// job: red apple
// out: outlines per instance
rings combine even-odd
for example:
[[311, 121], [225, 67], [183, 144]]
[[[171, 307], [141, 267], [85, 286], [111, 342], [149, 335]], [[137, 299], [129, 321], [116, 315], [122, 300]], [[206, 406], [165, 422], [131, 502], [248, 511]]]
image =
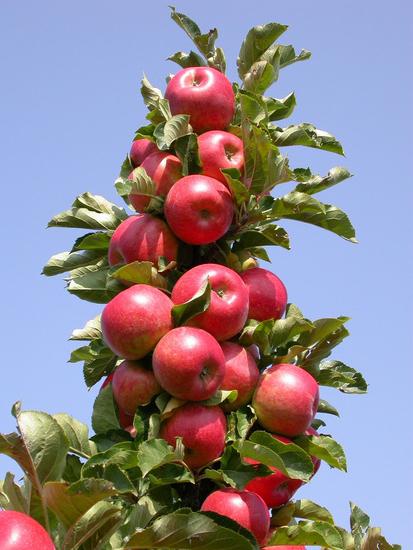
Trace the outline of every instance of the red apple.
[[179, 180], [170, 191], [165, 202], [164, 211], [166, 219], [173, 232], [183, 241], [189, 244], [200, 245], [214, 242], [223, 236], [230, 228], [234, 213], [234, 205], [230, 191], [224, 184], [213, 178], [202, 175], [190, 175]]
[[249, 311], [248, 318], [263, 321], [269, 319], [279, 319], [284, 314], [287, 302], [287, 291], [281, 280], [273, 273], [263, 268], [255, 267], [241, 273], [241, 277], [247, 286], [249, 291]]
[[159, 151], [159, 150], [155, 143], [149, 139], [144, 138], [133, 141], [129, 155], [132, 165], [136, 167], [140, 166], [146, 157], [150, 155], [151, 153]]
[[[124, 429], [129, 431], [128, 428], [132, 428], [133, 423], [134, 415], [129, 415], [118, 406], [118, 417], [120, 426]], [[102, 384], [100, 388], [100, 391], [104, 388], [109, 384], [112, 383], [114, 373], [112, 373], [106, 377]]]
[[140, 362], [128, 361], [124, 361], [115, 369], [112, 382], [112, 387], [114, 398], [119, 408], [129, 415], [134, 415], [138, 406], [148, 404], [154, 396], [160, 393], [161, 389], [152, 371], [144, 367]]
[[225, 439], [227, 427], [226, 418], [221, 408], [217, 406], [213, 406], [209, 407], [194, 403], [188, 403], [183, 406], [175, 410], [172, 415], [161, 424], [160, 437], [166, 440], [170, 445], [175, 446], [177, 437], [182, 437], [183, 443], [185, 447], [185, 461], [188, 466], [193, 469], [199, 469], [221, 456], [224, 450], [225, 444]]
[[237, 399], [231, 403], [225, 403], [224, 408], [228, 411], [237, 409], [250, 401], [260, 375], [258, 368], [253, 356], [242, 346], [233, 342], [227, 341], [222, 343], [221, 346], [225, 359], [225, 373], [223, 381], [221, 385], [221, 390], [237, 390], [238, 394]]
[[206, 498], [201, 507], [201, 511], [208, 512], [214, 512], [230, 518], [243, 527], [252, 532], [259, 544], [263, 544], [267, 538], [270, 525], [270, 517], [268, 509], [265, 503], [260, 496], [252, 492], [246, 490], [242, 491], [230, 488], [224, 488], [213, 492]]
[[202, 165], [202, 174], [209, 176], [227, 184], [226, 179], [220, 170], [223, 169], [233, 168], [238, 169], [242, 174], [244, 166], [243, 141], [232, 133], [214, 130], [206, 132], [198, 137], [198, 142], [199, 154]]
[[266, 546], [261, 549], [263, 550], [306, 550], [306, 547], [302, 546], [281, 545], [280, 545], [276, 545], [278, 546]]
[[[159, 151], [152, 153], [143, 160], [141, 166], [155, 183], [156, 189], [156, 195], [165, 197], [171, 188], [182, 176], [182, 165], [179, 159], [170, 153]], [[128, 198], [132, 205], [138, 212], [142, 212], [149, 204], [151, 198], [147, 196], [137, 193], [131, 193]], [[127, 177], [133, 181], [134, 171]]]
[[301, 367], [294, 365], [280, 363], [267, 368], [261, 375], [253, 397], [252, 403], [260, 424], [269, 431], [293, 437], [303, 433], [309, 428], [317, 411], [319, 400], [319, 388], [315, 379]]
[[149, 214], [145, 213], [128, 217], [116, 229], [112, 236], [109, 247], [108, 259], [111, 266], [139, 261], [149, 261], [157, 265], [159, 257], [163, 256], [168, 263], [176, 260], [178, 252], [178, 241], [172, 232], [164, 221]]
[[176, 304], [181, 304], [189, 300], [200, 290], [208, 279], [212, 288], [210, 304], [207, 310], [189, 320], [186, 325], [198, 327], [210, 333], [219, 341], [228, 340], [237, 334], [244, 326], [248, 312], [248, 290], [239, 275], [234, 271], [224, 266], [217, 264], [203, 264], [195, 267], [186, 272], [177, 282], [172, 291], [172, 301]]
[[223, 130], [231, 123], [235, 110], [235, 97], [231, 83], [221, 71], [208, 67], [190, 67], [179, 71], [169, 82], [166, 89], [165, 97], [169, 102], [170, 108], [173, 115], [182, 114], [190, 114], [190, 123], [196, 133], [200, 133], [210, 130]]
[[49, 535], [42, 525], [29, 516], [23, 513], [15, 511], [0, 511], [0, 546], [1, 550], [56, 550], [53, 542]]
[[136, 284], [115, 296], [104, 308], [101, 319], [103, 337], [106, 344], [115, 354], [125, 359], [140, 359], [152, 351], [158, 342], [172, 327], [171, 309], [173, 305], [168, 296], [158, 289], [145, 284]]
[[158, 343], [153, 354], [153, 369], [155, 377], [163, 389], [178, 399], [194, 401], [200, 401], [208, 399], [217, 391], [223, 381], [225, 369], [225, 362], [224, 355], [216, 339], [207, 332], [198, 328], [186, 327], [179, 327], [168, 332]]

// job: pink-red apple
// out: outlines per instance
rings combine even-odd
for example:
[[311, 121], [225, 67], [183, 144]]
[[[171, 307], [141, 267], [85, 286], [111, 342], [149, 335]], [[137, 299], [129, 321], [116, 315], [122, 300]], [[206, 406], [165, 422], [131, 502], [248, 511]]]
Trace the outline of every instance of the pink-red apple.
[[246, 490], [242, 491], [231, 488], [224, 488], [213, 492], [206, 498], [201, 507], [201, 511], [212, 512], [228, 517], [243, 527], [252, 532], [259, 544], [265, 543], [269, 532], [270, 522], [270, 517], [268, 509], [265, 503], [260, 496], [252, 492]]
[[214, 242], [220, 238], [227, 232], [231, 225], [234, 213], [234, 205], [231, 193], [225, 185], [216, 179], [197, 174], [184, 177], [177, 182], [169, 192], [165, 202], [164, 211], [166, 219], [173, 232], [183, 241], [189, 244], [200, 245]]
[[259, 378], [260, 374], [256, 363], [252, 354], [240, 345], [234, 342], [227, 341], [220, 344], [225, 358], [225, 374], [221, 386], [221, 390], [238, 390], [238, 395], [236, 400], [231, 403], [225, 403], [224, 409], [228, 411], [237, 409], [250, 401]]
[[56, 550], [53, 542], [49, 535], [42, 525], [29, 516], [23, 513], [15, 511], [0, 511], [0, 546], [1, 550]]
[[186, 325], [198, 327], [210, 333], [219, 341], [228, 340], [237, 334], [244, 326], [248, 313], [248, 289], [238, 274], [234, 271], [224, 266], [217, 264], [201, 264], [187, 271], [176, 283], [172, 292], [172, 301], [176, 304], [181, 304], [190, 300], [203, 286], [208, 279], [211, 286], [211, 298], [209, 307], [206, 311], [190, 319]]
[[182, 400], [199, 401], [209, 399], [218, 389], [223, 381], [225, 370], [225, 362], [224, 355], [218, 342], [212, 335], [202, 329], [190, 327], [179, 327], [168, 332], [158, 343], [154, 351], [152, 360], [154, 374], [161, 387], [175, 397]]
[[269, 319], [277, 319], [281, 318], [285, 311], [287, 302], [287, 291], [282, 281], [273, 273], [263, 268], [255, 267], [241, 273], [241, 277], [248, 288], [249, 292], [249, 311], [248, 318], [263, 321]]
[[178, 242], [175, 236], [164, 221], [147, 213], [131, 216], [122, 222], [116, 229], [111, 238], [108, 254], [108, 258], [110, 266], [129, 263], [136, 261], [149, 261], [157, 265], [160, 256], [164, 257], [168, 263], [176, 260], [178, 252]]
[[136, 284], [115, 296], [105, 307], [102, 313], [101, 321], [103, 337], [108, 347], [117, 355], [125, 359], [140, 359], [152, 351], [158, 342], [167, 332], [173, 328], [171, 315], [172, 303], [168, 296], [158, 289], [148, 285]]
[[278, 546], [266, 546], [261, 549], [263, 550], [306, 550], [306, 547], [302, 546], [280, 545], [276, 545]]
[[230, 81], [219, 71], [210, 67], [191, 67], [180, 70], [169, 82], [164, 97], [169, 100], [170, 109], [173, 115], [182, 114], [190, 114], [190, 123], [196, 133], [200, 133], [210, 130], [224, 130], [231, 123], [235, 110], [235, 95]]
[[224, 131], [214, 130], [206, 132], [198, 137], [198, 142], [199, 154], [202, 166], [202, 174], [209, 176], [227, 184], [225, 177], [222, 173], [220, 169], [237, 168], [242, 174], [244, 166], [243, 141], [233, 134]]
[[293, 437], [303, 433], [309, 428], [317, 411], [319, 400], [319, 387], [315, 379], [301, 367], [291, 364], [284, 364], [280, 363], [267, 368], [261, 375], [254, 394], [252, 403], [260, 424], [269, 431]]
[[140, 166], [146, 157], [155, 152], [160, 151], [154, 142], [145, 138], [144, 138], [133, 141], [129, 155], [132, 165], [136, 167]]
[[153, 397], [161, 392], [161, 388], [156, 379], [153, 372], [138, 361], [124, 361], [115, 369], [112, 381], [113, 396], [119, 408], [129, 415], [134, 415], [138, 406], [148, 404], [153, 398]]
[[[175, 156], [166, 152], [158, 151], [152, 153], [143, 160], [141, 166], [146, 172], [150, 178], [154, 181], [156, 189], [156, 195], [165, 197], [171, 188], [182, 176], [182, 165], [179, 159]], [[128, 197], [130, 202], [137, 212], [142, 212], [149, 204], [151, 197], [133, 191]], [[133, 180], [134, 176], [134, 171], [127, 178]]]
[[[129, 415], [118, 406], [118, 418], [120, 426], [124, 429], [129, 431], [129, 428], [133, 428], [133, 423], [134, 415]], [[100, 391], [106, 387], [107, 385], [111, 384], [113, 379], [114, 373], [112, 373], [106, 377], [101, 386]]]
[[185, 461], [188, 466], [193, 469], [199, 469], [221, 456], [224, 450], [225, 444], [225, 439], [227, 427], [226, 418], [221, 408], [217, 406], [205, 406], [194, 403], [188, 403], [183, 406], [175, 410], [172, 415], [161, 424], [160, 437], [164, 439], [171, 445], [175, 447], [177, 437], [181, 437], [185, 448]]

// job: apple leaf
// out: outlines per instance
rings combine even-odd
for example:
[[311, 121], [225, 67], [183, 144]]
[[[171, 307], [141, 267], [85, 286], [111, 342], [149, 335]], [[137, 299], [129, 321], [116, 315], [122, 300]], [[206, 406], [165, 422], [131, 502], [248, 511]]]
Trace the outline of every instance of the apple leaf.
[[84, 379], [87, 387], [90, 388], [100, 380], [105, 375], [109, 375], [113, 370], [117, 362], [117, 358], [109, 348], [103, 343], [101, 339], [96, 339], [91, 341], [89, 345], [75, 349], [71, 354], [69, 362], [72, 363], [83, 361], [84, 362], [83, 371]]
[[332, 167], [327, 175], [323, 177], [321, 176], [312, 174], [309, 168], [305, 169], [298, 168], [293, 170], [293, 177], [294, 181], [299, 182], [293, 191], [302, 192], [311, 195], [325, 190], [353, 176], [346, 168], [340, 167]]
[[57, 422], [63, 431], [69, 443], [71, 452], [77, 452], [82, 454], [85, 458], [89, 457], [97, 452], [96, 445], [89, 440], [89, 431], [87, 425], [79, 421], [66, 413], [60, 413], [53, 415], [53, 419]]
[[161, 288], [166, 288], [167, 281], [163, 276], [159, 274], [157, 269], [154, 266], [152, 262], [146, 261], [136, 261], [124, 265], [120, 267], [115, 267], [110, 273], [110, 277], [122, 281], [126, 281], [137, 284], [146, 284]]
[[246, 464], [241, 458], [240, 454], [231, 446], [227, 446], [221, 458], [221, 466], [218, 470], [212, 469], [206, 469], [201, 476], [214, 481], [217, 483], [227, 484], [231, 486], [242, 490], [249, 481], [259, 476], [267, 476], [271, 474], [271, 470], [266, 466], [262, 464], [256, 465]]
[[200, 55], [195, 52], [191, 50], [189, 53], [179, 51], [167, 58], [167, 59], [176, 63], [183, 68], [195, 67], [200, 66], [205, 66], [206, 64]]
[[28, 514], [30, 511], [30, 506], [25, 497], [20, 486], [14, 482], [14, 475], [7, 471], [4, 481], [0, 481], [0, 508], [7, 510], [13, 510]]
[[144, 478], [147, 476], [149, 472], [164, 465], [183, 460], [183, 451], [181, 454], [178, 449], [174, 450], [164, 439], [152, 439], [143, 442], [139, 445], [138, 452], [138, 464]]
[[321, 385], [337, 388], [344, 393], [357, 394], [367, 393], [367, 384], [361, 373], [339, 361], [322, 361], [319, 366], [319, 372], [317, 376], [317, 382]]
[[360, 508], [356, 505], [350, 501], [350, 509], [351, 513], [350, 518], [350, 525], [352, 534], [354, 538], [355, 547], [357, 550], [361, 550], [361, 545], [364, 538], [365, 537], [370, 526], [370, 517]]
[[320, 399], [318, 407], [317, 412], [328, 414], [330, 414], [338, 417], [340, 416], [338, 410], [332, 405], [327, 401], [323, 399]]
[[248, 189], [245, 185], [241, 180], [241, 174], [237, 169], [231, 168], [229, 169], [222, 169], [221, 171], [225, 178], [228, 186], [238, 207], [247, 202], [249, 198], [250, 194]]
[[271, 129], [271, 135], [273, 143], [278, 146], [285, 146], [300, 145], [332, 152], [342, 155], [345, 155], [341, 145], [336, 139], [336, 138], [327, 132], [317, 129], [314, 125], [307, 123], [300, 123], [302, 124], [288, 126], [287, 128], [281, 128], [277, 127]]
[[154, 87], [144, 75], [141, 82], [141, 94], [147, 107], [149, 109], [152, 116], [153, 122], [160, 122], [169, 120], [172, 116], [170, 111], [169, 102], [163, 96], [160, 90]]
[[329, 436], [325, 435], [313, 436], [306, 436], [302, 435], [294, 439], [294, 443], [306, 451], [309, 455], [314, 456], [326, 462], [332, 467], [343, 471], [347, 471], [346, 457], [343, 449], [339, 443]]
[[294, 506], [293, 517], [296, 517], [314, 521], [315, 520], [323, 521], [334, 525], [334, 520], [332, 515], [326, 508], [319, 505], [307, 499], [302, 499], [294, 502]]
[[193, 133], [177, 138], [174, 142], [173, 146], [176, 155], [182, 163], [182, 172], [183, 176], [190, 174], [199, 173], [201, 170], [201, 163], [199, 155], [197, 136]]
[[311, 56], [311, 52], [307, 50], [303, 50], [297, 55], [292, 45], [284, 46], [286, 45], [279, 45], [280, 51], [281, 52], [280, 67], [283, 68], [294, 63], [301, 61], [308, 60]]
[[154, 182], [142, 167], [138, 167], [133, 170], [131, 179], [119, 177], [115, 182], [115, 187], [119, 195], [124, 199], [130, 194], [137, 194], [151, 198], [156, 197], [156, 186]]
[[89, 301], [95, 303], [107, 303], [125, 287], [122, 284], [110, 276], [110, 269], [105, 258], [92, 266], [87, 266], [73, 270], [69, 274], [67, 290], [72, 294], [83, 300]]
[[154, 134], [158, 148], [162, 151], [168, 150], [176, 140], [193, 133], [192, 129], [189, 123], [189, 115], [182, 114], [178, 114], [168, 120], [157, 125], [155, 129]]
[[237, 399], [238, 395], [238, 390], [218, 390], [213, 396], [206, 400], [199, 403], [206, 406], [214, 406], [219, 405], [225, 402], [232, 403]]
[[81, 341], [87, 341], [96, 339], [100, 339], [102, 336], [101, 327], [100, 314], [93, 319], [88, 321], [84, 327], [80, 329], [74, 329], [70, 337], [70, 340]]
[[247, 228], [237, 234], [236, 241], [233, 248], [235, 252], [243, 250], [248, 250], [256, 247], [265, 246], [280, 246], [286, 249], [290, 249], [290, 244], [288, 235], [285, 229], [275, 224], [263, 224], [258, 226], [255, 228]]
[[384, 550], [401, 550], [401, 546], [397, 544], [391, 545], [393, 544], [388, 543], [381, 533], [381, 529], [373, 527], [368, 529], [367, 535], [362, 545], [361, 550], [377, 550], [375, 549]]
[[301, 521], [296, 525], [278, 527], [266, 544], [270, 546], [275, 545], [306, 545], [326, 547], [332, 550], [343, 550], [343, 542], [341, 534], [336, 527], [327, 522], [321, 521]]
[[94, 477], [94, 470], [97, 467], [101, 467], [104, 469], [111, 465], [116, 465], [122, 467], [122, 469], [126, 471], [137, 467], [139, 462], [138, 453], [135, 446], [135, 443], [131, 441], [124, 441], [115, 444], [105, 451], [95, 454], [88, 460], [84, 464], [82, 468], [82, 477]]
[[262, 99], [266, 107], [268, 114], [268, 119], [270, 122], [279, 120], [287, 118], [292, 114], [295, 108], [296, 104], [296, 99], [294, 93], [291, 93], [282, 99], [278, 99], [270, 97], [263, 97]]
[[182, 464], [168, 463], [156, 468], [149, 473], [148, 477], [153, 487], [159, 487], [169, 485], [174, 485], [178, 483], [186, 483], [195, 484], [195, 479], [193, 474], [187, 467]]
[[[239, 550], [258, 550], [257, 543], [252, 540], [250, 534], [248, 539], [244, 534], [245, 530], [226, 518], [212, 518], [210, 514], [180, 510], [173, 513], [165, 515], [155, 520], [151, 526], [134, 534], [124, 546], [125, 549], [153, 549], [160, 548], [164, 550], [180, 550], [196, 548], [200, 550]], [[220, 525], [221, 522], [232, 527], [226, 527]]]
[[52, 256], [42, 270], [42, 274], [48, 276], [52, 276], [73, 270], [80, 267], [94, 265], [103, 257], [106, 256], [107, 251], [95, 250], [78, 250], [80, 251], [67, 252], [63, 252]]
[[96, 232], [89, 233], [81, 237], [76, 240], [71, 252], [79, 250], [92, 251], [107, 251], [109, 247], [110, 242], [112, 233], [108, 231], [104, 232], [98, 231]]
[[237, 409], [236, 411], [231, 411], [227, 418], [228, 426], [226, 440], [228, 441], [245, 440], [257, 419], [255, 412], [251, 406], [247, 405]]
[[191, 299], [184, 303], [172, 306], [172, 315], [175, 326], [179, 326], [183, 325], [192, 318], [197, 315], [206, 311], [210, 305], [211, 287], [208, 279]]
[[119, 422], [116, 411], [111, 385], [109, 384], [100, 391], [95, 400], [93, 409], [92, 422], [92, 427], [96, 433], [104, 433], [112, 429], [116, 430], [120, 428]]
[[280, 67], [280, 51], [277, 46], [270, 49], [264, 54], [268, 59], [262, 59], [253, 64], [250, 70], [244, 75], [244, 86], [246, 90], [261, 94], [265, 92], [273, 83], [277, 81]]

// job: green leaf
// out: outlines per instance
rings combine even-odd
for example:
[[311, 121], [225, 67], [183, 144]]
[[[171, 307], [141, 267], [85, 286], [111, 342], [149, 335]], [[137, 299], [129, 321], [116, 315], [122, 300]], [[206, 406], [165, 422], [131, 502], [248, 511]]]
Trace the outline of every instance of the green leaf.
[[53, 415], [53, 419], [59, 424], [69, 443], [71, 451], [76, 451], [82, 453], [83, 455], [90, 456], [97, 452], [96, 445], [89, 440], [89, 431], [87, 425], [77, 420], [71, 416], [65, 413], [60, 413]]
[[272, 205], [271, 217], [276, 220], [282, 218], [295, 220], [315, 225], [328, 230], [352, 242], [357, 242], [355, 235], [355, 231], [348, 217], [343, 211], [336, 207], [331, 205], [322, 203], [313, 197], [304, 193], [294, 191], [281, 197], [275, 199]]
[[248, 464], [242, 461], [240, 454], [236, 451], [234, 447], [227, 446], [221, 459], [221, 466], [219, 470], [211, 469], [206, 469], [201, 476], [212, 480], [219, 484], [227, 484], [234, 488], [243, 489], [248, 482], [258, 476], [267, 476], [272, 473], [270, 469], [263, 464], [255, 465]]
[[149, 478], [152, 486], [159, 487], [179, 483], [188, 483], [195, 484], [195, 479], [193, 474], [187, 467], [182, 464], [168, 463], [170, 464], [165, 464], [153, 470], [149, 474]]
[[294, 506], [293, 517], [303, 518], [304, 519], [316, 521], [317, 520], [326, 522], [334, 525], [334, 520], [332, 515], [326, 508], [319, 505], [307, 499], [302, 499], [294, 502]]
[[[128, 549], [153, 549], [160, 548], [165, 550], [177, 549], [182, 550], [196, 548], [200, 550], [242, 550], [258, 550], [258, 545], [234, 530], [220, 525], [216, 520], [203, 513], [178, 511], [171, 514], [165, 515], [156, 520], [151, 526], [133, 535], [123, 548]], [[235, 522], [230, 522], [232, 527]]]
[[369, 528], [366, 539], [363, 541], [362, 550], [377, 550], [375, 549], [384, 550], [401, 550], [401, 546], [396, 544], [392, 546], [381, 534], [381, 528]]
[[335, 407], [334, 407], [328, 402], [326, 400], [320, 399], [317, 411], [318, 412], [322, 413], [331, 414], [335, 416], [340, 416], [339, 413]]
[[192, 133], [192, 129], [189, 123], [189, 115], [183, 114], [179, 114], [156, 126], [154, 134], [158, 148], [163, 151], [168, 150], [176, 140]]
[[302, 192], [311, 195], [327, 189], [353, 176], [346, 168], [340, 167], [333, 167], [326, 176], [313, 175], [309, 169], [297, 169], [293, 170], [293, 177], [295, 181], [300, 182], [293, 191]]
[[252, 427], [256, 421], [256, 416], [254, 410], [249, 406], [244, 406], [230, 413], [227, 418], [228, 424], [227, 437], [227, 441], [245, 440]]
[[231, 168], [229, 169], [223, 169], [221, 170], [226, 180], [228, 186], [238, 207], [247, 202], [249, 198], [250, 194], [248, 189], [245, 185], [241, 180], [241, 174], [237, 169]]
[[79, 341], [99, 339], [102, 337], [100, 315], [91, 320], [87, 322], [85, 326], [81, 329], [75, 329], [72, 333], [70, 339], [71, 340]]
[[339, 361], [324, 361], [320, 363], [317, 379], [318, 383], [325, 386], [334, 387], [345, 393], [358, 393], [356, 394], [366, 393], [367, 389], [367, 384], [361, 373]]
[[177, 52], [169, 57], [167, 59], [176, 63], [183, 68], [195, 67], [200, 66], [205, 66], [206, 64], [200, 55], [195, 52], [191, 50], [189, 53], [183, 52], [181, 51]]
[[94, 265], [104, 256], [106, 256], [106, 251], [98, 250], [78, 250], [80, 251], [68, 252], [63, 252], [52, 256], [42, 270], [42, 275], [51, 276], [67, 272], [80, 267]]
[[211, 286], [208, 279], [191, 299], [181, 304], [175, 305], [172, 309], [172, 315], [175, 326], [179, 326], [183, 325], [192, 318], [197, 315], [206, 311], [210, 304], [211, 290]]
[[94, 403], [92, 419], [92, 427], [97, 434], [106, 432], [113, 429], [120, 429], [120, 427], [116, 411], [111, 385], [109, 384], [99, 392]]
[[218, 390], [212, 397], [205, 401], [201, 401], [200, 404], [207, 406], [214, 406], [222, 404], [226, 401], [230, 403], [234, 402], [238, 396], [238, 390]]
[[0, 481], [0, 508], [7, 510], [13, 510], [27, 514], [30, 513], [30, 506], [25, 497], [20, 486], [14, 482], [14, 475], [7, 471], [4, 481]]
[[137, 503], [132, 508], [129, 518], [129, 524], [128, 528], [129, 534], [133, 534], [138, 529], [143, 529], [154, 519], [161, 513], [165, 514], [173, 509], [174, 497], [174, 491], [169, 487], [162, 487], [153, 489], [139, 499]]
[[133, 170], [131, 175], [131, 179], [119, 177], [115, 182], [115, 187], [119, 195], [124, 198], [131, 194], [137, 194], [151, 198], [156, 197], [156, 185], [146, 172], [144, 168], [138, 167]]
[[343, 448], [332, 437], [325, 435], [320, 435], [318, 436], [300, 436], [294, 439], [294, 443], [306, 451], [309, 455], [314, 456], [326, 462], [332, 467], [343, 471], [347, 471], [346, 459]]
[[134, 168], [129, 155], [129, 153], [122, 164], [119, 175], [121, 177], [127, 178]]
[[246, 90], [261, 94], [265, 92], [273, 83], [277, 81], [280, 67], [280, 52], [278, 48], [276, 48], [270, 52], [269, 50], [269, 60], [261, 60], [257, 62], [252, 66], [250, 71], [245, 74], [244, 81], [244, 85]]
[[245, 163], [245, 181], [251, 182], [249, 188], [250, 193], [258, 195], [272, 188], [279, 177], [279, 169], [276, 161], [281, 157], [278, 150], [262, 129], [252, 126], [249, 130], [246, 126], [243, 130], [243, 134]]
[[152, 113], [155, 114], [155, 120], [158, 122], [165, 121], [170, 119], [172, 115], [171, 114], [168, 100], [165, 99], [159, 89], [154, 87], [144, 75], [141, 82], [141, 94], [144, 100], [144, 102]]
[[317, 129], [314, 125], [307, 123], [302, 123], [297, 125], [291, 125], [286, 128], [279, 128], [279, 127], [271, 129], [271, 135], [273, 143], [278, 146], [289, 146], [300, 145], [332, 152], [342, 155], [345, 155], [341, 145], [336, 139], [336, 138], [327, 132]]
[[201, 170], [201, 163], [199, 155], [197, 136], [193, 133], [177, 138], [174, 142], [173, 145], [176, 155], [182, 163], [182, 172], [183, 176], [190, 174], [199, 173]]
[[133, 442], [129, 441], [124, 441], [113, 445], [108, 449], [102, 452], [100, 452], [91, 457], [82, 467], [82, 477], [93, 477], [97, 466], [105, 468], [111, 465], [116, 465], [122, 467], [123, 470], [129, 470], [137, 467], [139, 463], [138, 453]]
[[92, 232], [94, 233], [89, 233], [77, 239], [73, 248], [72, 252], [75, 250], [98, 251], [108, 251], [109, 245], [111, 238], [111, 232]]
[[301, 61], [308, 60], [311, 56], [311, 52], [307, 50], [303, 50], [297, 55], [292, 45], [285, 46], [283, 45], [279, 45], [280, 51], [281, 52], [280, 67], [283, 68], [291, 64]]
[[73, 363], [81, 361], [84, 361], [83, 371], [85, 382], [88, 388], [90, 388], [100, 380], [105, 375], [109, 375], [113, 370], [117, 362], [117, 358], [109, 348], [101, 340], [95, 339], [88, 346], [84, 346], [77, 349], [72, 352], [70, 357], [69, 362]]
[[83, 300], [86, 300], [95, 303], [107, 303], [116, 295], [121, 291], [124, 290], [124, 286], [119, 282], [109, 276], [109, 267], [106, 260], [98, 263], [92, 266], [88, 266], [71, 271], [70, 276], [69, 283], [67, 287], [68, 292]]
[[277, 545], [306, 545], [326, 547], [332, 550], [343, 550], [343, 541], [340, 533], [336, 527], [327, 522], [319, 521], [301, 521], [296, 525], [278, 527], [267, 543], [268, 546]]
[[183, 459], [183, 454], [182, 456], [162, 439], [153, 439], [143, 442], [139, 445], [138, 454], [139, 467], [144, 477], [153, 470], [165, 464], [176, 462]]
[[120, 267], [111, 272], [110, 276], [115, 279], [124, 280], [129, 282], [145, 284], [150, 284], [152, 277], [152, 271], [153, 263], [148, 261], [136, 261], [129, 264], [124, 265]]
[[361, 545], [364, 538], [370, 526], [370, 517], [360, 508], [356, 505], [350, 501], [350, 508], [351, 512], [350, 519], [351, 532], [354, 538], [355, 546], [357, 550], [361, 550]]
[[286, 249], [290, 249], [290, 244], [287, 232], [281, 227], [275, 224], [258, 225], [256, 229], [250, 229], [248, 228], [240, 233], [234, 246], [234, 251], [246, 250], [261, 246], [280, 246]]
[[290, 93], [290, 94], [283, 98], [279, 99], [268, 97], [262, 98], [268, 112], [268, 121], [275, 121], [287, 118], [292, 114], [295, 108], [296, 104], [296, 99], [294, 93]]
[[241, 109], [243, 116], [253, 123], [257, 125], [264, 121], [268, 123], [268, 111], [263, 97], [259, 94], [254, 93], [250, 91], [240, 89], [237, 94], [237, 98], [240, 104]]

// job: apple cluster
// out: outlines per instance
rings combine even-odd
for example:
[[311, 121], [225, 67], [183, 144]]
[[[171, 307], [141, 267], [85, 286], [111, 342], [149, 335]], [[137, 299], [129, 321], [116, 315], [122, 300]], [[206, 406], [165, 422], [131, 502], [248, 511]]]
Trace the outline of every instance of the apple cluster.
[[[283, 318], [287, 303], [287, 290], [279, 278], [253, 261], [236, 270], [229, 264], [197, 261], [182, 271], [176, 270], [182, 245], [200, 246], [214, 243], [230, 231], [235, 211], [234, 198], [222, 170], [235, 167], [242, 175], [244, 168], [243, 141], [228, 130], [235, 111], [235, 97], [231, 84], [224, 74], [210, 67], [190, 67], [180, 71], [168, 82], [165, 95], [173, 115], [186, 114], [197, 138], [201, 172], [184, 176], [181, 160], [169, 151], [161, 151], [151, 139], [140, 138], [133, 142], [129, 158], [134, 168], [129, 177], [132, 182], [142, 168], [155, 185], [156, 193], [164, 202], [163, 212], [147, 211], [151, 198], [137, 189], [129, 193], [128, 202], [137, 211], [121, 223], [111, 237], [108, 256], [109, 264], [114, 267], [135, 262], [151, 262], [158, 267], [161, 258], [165, 269], [158, 276], [157, 285], [124, 283], [125, 288], [105, 306], [101, 318], [102, 332], [106, 345], [122, 360], [103, 385], [111, 384], [114, 398], [118, 407], [120, 424], [135, 437], [133, 418], [138, 408], [148, 405], [162, 392], [169, 394], [176, 405], [162, 422], [159, 435], [174, 447], [180, 438], [184, 446], [184, 461], [195, 473], [219, 460], [225, 450], [227, 430], [227, 414], [247, 405], [253, 406], [259, 425], [280, 442], [288, 445], [298, 435], [316, 433], [311, 426], [319, 404], [319, 388], [315, 379], [301, 367], [293, 364], [275, 364], [260, 372], [260, 351], [256, 345], [245, 347], [239, 343], [239, 336], [247, 323], [253, 320], [258, 322]], [[226, 487], [210, 492], [200, 508], [230, 517], [252, 532], [262, 546], [267, 541], [270, 522], [269, 509], [285, 504], [303, 483], [271, 467], [271, 475], [254, 477], [243, 490]], [[207, 287], [210, 292], [207, 307], [186, 319], [184, 323], [176, 323], [172, 310], [194, 302]], [[212, 399], [218, 392], [229, 397], [218, 404]], [[319, 459], [313, 458], [314, 472], [319, 468]], [[245, 459], [250, 464], [259, 467], [257, 460]]]

